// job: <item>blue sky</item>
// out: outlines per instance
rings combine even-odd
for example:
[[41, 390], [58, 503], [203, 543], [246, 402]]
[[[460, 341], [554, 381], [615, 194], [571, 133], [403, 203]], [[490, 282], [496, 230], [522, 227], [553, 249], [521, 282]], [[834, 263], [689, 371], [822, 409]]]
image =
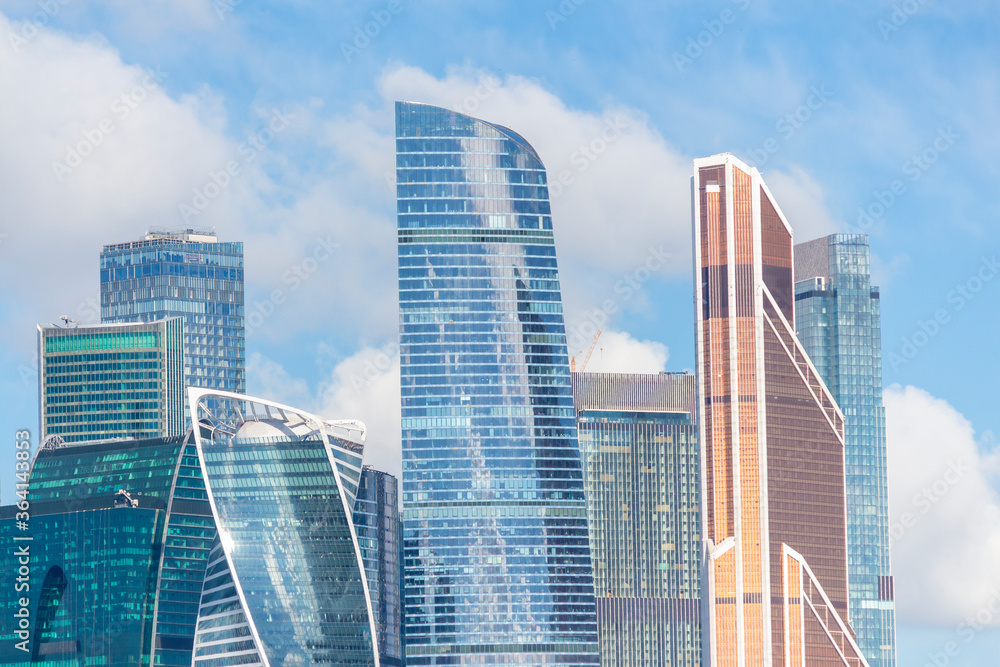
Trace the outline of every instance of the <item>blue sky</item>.
[[[925, 665], [955, 637], [957, 653], [943, 664], [980, 665], [1000, 648], [995, 630], [959, 635], [958, 624], [988, 606], [992, 588], [1000, 588], [1000, 505], [997, 499], [996, 331], [1000, 281], [996, 152], [1000, 141], [997, 35], [1000, 19], [991, 3], [922, 1], [797, 3], [750, 0], [710, 2], [485, 1], [265, 2], [258, 0], [44, 1], [0, 1], [0, 183], [1, 367], [0, 463], [0, 497], [12, 502], [13, 431], [26, 425], [37, 431], [37, 390], [33, 373], [35, 324], [65, 315], [93, 319], [99, 246], [140, 236], [148, 227], [215, 226], [223, 239], [246, 241], [248, 308], [262, 313], [248, 340], [249, 390], [293, 404], [366, 420], [383, 467], [398, 467], [398, 421], [391, 103], [396, 97], [442, 104], [510, 126], [538, 148], [553, 177], [565, 170], [571, 181], [553, 203], [567, 319], [582, 340], [596, 321], [606, 330], [591, 368], [652, 371], [693, 367], [689, 178], [691, 158], [727, 151], [757, 163], [802, 241], [837, 230], [869, 232], [882, 303], [893, 512], [913, 511], [919, 520], [895, 544], [900, 626], [900, 664]], [[913, 499], [958, 460], [971, 471], [925, 511]], [[658, 251], [671, 259], [627, 298], [614, 290]], [[240, 172], [194, 215], [184, 215], [232, 160]], [[286, 278], [324, 242], [338, 250], [297, 284]], [[67, 173], [54, 166], [89, 137], [101, 139]], [[265, 318], [273, 290], [281, 290], [284, 302]], [[608, 297], [617, 301], [606, 323], [598, 309]]]

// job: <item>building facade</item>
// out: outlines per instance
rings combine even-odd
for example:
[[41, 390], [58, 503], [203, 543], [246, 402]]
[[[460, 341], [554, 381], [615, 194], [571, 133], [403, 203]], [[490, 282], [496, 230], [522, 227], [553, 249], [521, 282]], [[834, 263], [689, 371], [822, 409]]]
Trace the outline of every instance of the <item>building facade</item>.
[[407, 665], [599, 665], [593, 580], [582, 472], [573, 407], [568, 354], [544, 165], [532, 147], [512, 130], [441, 108], [402, 102], [396, 104], [396, 137], [402, 406], [405, 654]]
[[31, 665], [190, 665], [199, 598], [209, 548], [215, 537], [215, 524], [205, 492], [195, 445], [181, 437], [65, 444], [53, 438], [41, 447], [32, 465], [27, 493], [29, 519], [23, 525], [14, 521], [13, 511], [0, 517], [0, 563], [3, 567], [4, 590], [14, 591], [18, 548], [30, 551], [25, 593], [30, 624], [27, 635], [18, 635], [19, 595], [0, 595], [0, 664], [24, 667]]
[[844, 415], [795, 335], [792, 229], [757, 170], [728, 154], [695, 160], [693, 178], [697, 367], [699, 387], [698, 419], [702, 470], [703, 534], [705, 553], [703, 638], [706, 664], [754, 667], [867, 664], [849, 627], [844, 444]]
[[393, 475], [365, 466], [362, 472], [353, 518], [371, 595], [381, 667], [400, 667], [402, 658], [401, 629], [401, 590], [400, 547], [401, 527], [399, 516], [398, 480]]
[[[200, 597], [192, 666], [257, 665], [264, 667], [319, 664], [374, 667], [379, 664], [370, 597], [352, 517], [361, 475], [365, 429], [359, 422], [333, 422], [272, 402], [241, 395], [189, 388], [195, 440], [207, 494], [218, 532], [210, 552]], [[222, 407], [228, 403], [237, 406], [236, 415]]]
[[245, 392], [245, 340], [243, 246], [241, 242], [220, 242], [214, 233], [187, 230], [179, 233], [150, 231], [140, 240], [103, 246], [100, 261], [101, 318], [103, 323], [144, 322], [178, 316], [184, 319], [184, 368], [186, 385], [238, 393]]
[[69, 328], [52, 325], [39, 325], [39, 406], [41, 442], [50, 436], [58, 436], [67, 442], [121, 438], [144, 439], [184, 434], [183, 322], [179, 317], [154, 322], [116, 325], [88, 325]]
[[893, 583], [891, 567], [885, 427], [885, 412], [882, 400], [880, 291], [871, 284], [870, 254], [867, 234], [837, 234], [795, 245], [795, 315], [799, 339], [846, 416], [845, 425], [846, 485], [850, 618], [859, 645], [873, 667], [892, 667], [896, 664]]
[[695, 375], [679, 374], [572, 373], [573, 389], [588, 505], [602, 666], [611, 667], [701, 666], [700, 609], [701, 562], [699, 454], [694, 416], [696, 407]]

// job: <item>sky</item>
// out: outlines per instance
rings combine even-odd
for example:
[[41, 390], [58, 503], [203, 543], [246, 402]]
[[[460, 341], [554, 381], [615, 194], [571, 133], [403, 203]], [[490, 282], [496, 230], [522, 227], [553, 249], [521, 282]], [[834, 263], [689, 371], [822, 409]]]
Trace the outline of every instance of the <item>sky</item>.
[[456, 0], [146, 0], [0, 0], [0, 435], [0, 501], [13, 502], [14, 431], [38, 428], [36, 325], [66, 317], [97, 322], [100, 246], [138, 238], [150, 228], [214, 228], [221, 239], [245, 242], [248, 392], [333, 417], [365, 420], [373, 465], [395, 472], [400, 468], [392, 107], [400, 99], [441, 105], [513, 128], [535, 146], [549, 170], [555, 233], [572, 354], [586, 349], [596, 328], [604, 330], [588, 369], [647, 372], [693, 368], [690, 180], [693, 158], [730, 151], [760, 169], [801, 242], [836, 231], [869, 233], [882, 310], [884, 363], [900, 665], [992, 665], [1000, 648], [1000, 521], [996, 335], [1000, 289], [997, 150], [1000, 146], [999, 16], [992, 2], [719, 0], [714, 2], [565, 0], [460, 2]]

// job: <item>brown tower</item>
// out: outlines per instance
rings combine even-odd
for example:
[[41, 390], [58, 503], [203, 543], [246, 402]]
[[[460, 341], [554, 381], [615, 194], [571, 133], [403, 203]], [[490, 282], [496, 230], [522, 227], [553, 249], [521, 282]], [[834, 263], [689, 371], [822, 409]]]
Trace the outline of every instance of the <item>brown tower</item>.
[[847, 574], [844, 451], [844, 417], [794, 334], [792, 231], [757, 170], [728, 154], [695, 160], [693, 182], [697, 358], [699, 386], [698, 420], [702, 447], [703, 529], [706, 556], [703, 631], [707, 665], [740, 667], [866, 665], [847, 622]]

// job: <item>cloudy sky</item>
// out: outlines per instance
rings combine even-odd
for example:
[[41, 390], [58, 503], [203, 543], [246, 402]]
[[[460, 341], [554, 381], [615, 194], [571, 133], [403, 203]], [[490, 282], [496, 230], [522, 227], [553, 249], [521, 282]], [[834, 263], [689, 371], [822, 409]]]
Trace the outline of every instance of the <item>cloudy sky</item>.
[[[578, 350], [595, 326], [605, 329], [590, 368], [657, 372], [694, 366], [689, 180], [692, 158], [729, 151], [759, 166], [802, 241], [835, 231], [869, 232], [882, 297], [900, 665], [992, 665], [1000, 643], [1000, 560], [996, 392], [998, 301], [997, 149], [1000, 145], [997, 15], [992, 1], [844, 0], [808, 4], [762, 0], [600, 2], [596, 0], [480, 1], [183, 0], [0, 0], [0, 405], [0, 495], [12, 502], [13, 431], [37, 425], [35, 325], [65, 316], [96, 322], [100, 246], [137, 237], [151, 227], [214, 227], [222, 239], [245, 241], [249, 324], [248, 389], [335, 417], [364, 418], [375, 464], [398, 471], [399, 429], [392, 104], [397, 98], [439, 104], [512, 127], [529, 140], [564, 186], [553, 194], [554, 221], [568, 321]], [[599, 307], [614, 299], [610, 317]]]

